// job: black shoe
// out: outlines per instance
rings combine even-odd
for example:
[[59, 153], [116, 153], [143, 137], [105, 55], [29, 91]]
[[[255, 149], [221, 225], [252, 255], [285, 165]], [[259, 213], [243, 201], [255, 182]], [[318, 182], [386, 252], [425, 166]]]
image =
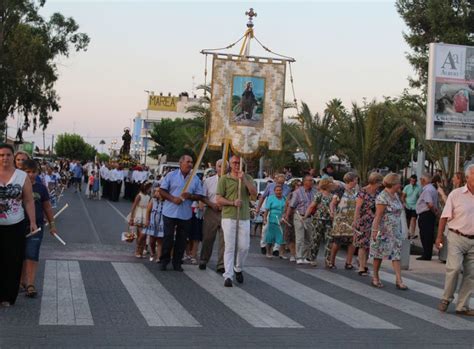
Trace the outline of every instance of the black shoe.
[[202, 270], [206, 270], [206, 264], [199, 264], [199, 269]]
[[233, 285], [232, 280], [230, 278], [226, 278], [224, 284], [225, 287], [232, 287]]
[[243, 273], [241, 272], [235, 272], [237, 282], [242, 284], [244, 281]]
[[225, 272], [225, 268], [220, 268], [216, 269], [216, 272], [222, 274]]
[[415, 259], [418, 260], [428, 261], [432, 259], [431, 258], [427, 258], [422, 256], [419, 257]]
[[279, 252], [280, 251], [276, 250], [274, 251], [273, 251], [272, 255], [278, 257], [279, 256]]
[[161, 263], [160, 270], [165, 271], [167, 270], [167, 264], [165, 263]]
[[182, 272], [185, 270], [180, 266], [182, 265], [175, 265], [177, 266], [173, 266], [173, 270], [175, 271]]
[[266, 253], [266, 247], [261, 247], [261, 253], [265, 255]]

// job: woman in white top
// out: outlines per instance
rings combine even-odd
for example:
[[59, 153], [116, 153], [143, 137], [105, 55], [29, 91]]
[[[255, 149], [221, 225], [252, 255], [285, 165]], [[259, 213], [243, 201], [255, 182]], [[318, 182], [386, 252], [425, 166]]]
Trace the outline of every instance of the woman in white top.
[[[14, 168], [14, 151], [13, 147], [7, 144], [0, 144], [0, 304], [3, 306], [9, 306], [14, 304], [18, 294], [25, 249], [25, 236], [27, 231], [30, 232], [37, 230], [33, 196], [31, 183], [27, 178], [26, 172]], [[25, 227], [25, 209], [30, 222], [30, 227]]]

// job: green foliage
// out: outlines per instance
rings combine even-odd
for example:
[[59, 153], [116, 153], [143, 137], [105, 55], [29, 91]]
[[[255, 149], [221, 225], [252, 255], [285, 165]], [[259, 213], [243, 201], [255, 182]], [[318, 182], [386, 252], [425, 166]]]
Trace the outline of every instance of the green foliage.
[[428, 77], [428, 44], [432, 42], [442, 42], [463, 45], [474, 45], [474, 39], [472, 35], [474, 32], [474, 13], [472, 10], [472, 1], [468, 0], [424, 0], [420, 1], [406, 0], [398, 0], [396, 3], [397, 10], [405, 22], [409, 29], [407, 33], [404, 33], [404, 37], [407, 43], [413, 51], [407, 54], [407, 58], [417, 74], [417, 78], [410, 78], [410, 85], [416, 88], [420, 88], [426, 93]]
[[108, 162], [110, 160], [110, 156], [108, 154], [104, 153], [97, 153], [96, 157], [99, 162]]
[[[302, 103], [301, 111], [294, 119], [298, 122], [291, 122], [284, 125], [283, 131], [283, 136], [285, 141], [284, 148], [286, 145], [286, 139], [291, 139], [296, 146], [293, 151], [302, 151], [308, 160], [308, 166], [315, 169], [319, 172], [321, 165], [330, 154], [333, 145], [329, 133], [331, 123], [331, 119], [330, 115], [326, 113], [323, 117], [317, 113], [313, 115], [306, 103]], [[286, 132], [289, 137], [285, 137]]]
[[55, 151], [57, 156], [71, 159], [86, 160], [93, 160], [96, 154], [97, 154], [97, 150], [92, 146], [86, 143], [83, 138], [79, 135], [75, 134], [70, 134], [67, 133], [59, 135], [55, 145]]
[[[192, 119], [163, 119], [159, 122], [155, 124], [153, 129], [149, 134], [156, 145], [150, 152], [150, 156], [157, 158], [160, 154], [167, 155], [167, 161], [177, 161], [181, 155], [187, 154], [196, 159], [204, 142], [204, 135], [205, 119], [201, 117], [197, 117]], [[202, 162], [213, 162], [221, 157], [219, 152], [207, 150]]]
[[58, 78], [58, 57], [68, 57], [71, 51], [77, 51], [86, 50], [90, 39], [86, 34], [78, 33], [78, 26], [73, 18], [65, 18], [61, 13], [55, 13], [47, 20], [38, 14], [46, 0], [37, 1], [27, 0], [1, 0], [0, 5], [0, 127], [4, 127], [5, 121], [8, 116], [18, 113], [25, 117], [24, 126], [28, 127], [32, 121], [35, 130], [39, 123], [43, 130], [47, 127], [52, 112], [60, 110], [59, 98], [53, 86]]
[[332, 118], [332, 122], [326, 133], [335, 142], [336, 154], [349, 160], [352, 166], [357, 170], [362, 182], [366, 183], [369, 171], [378, 167], [387, 167], [391, 170], [396, 170], [400, 164], [398, 158], [393, 164], [389, 154], [394, 153], [405, 154], [405, 163], [409, 162], [409, 156], [406, 152], [408, 148], [404, 149], [399, 146], [401, 137], [406, 134], [406, 125], [398, 120], [397, 105], [388, 100], [382, 103], [372, 102], [360, 107], [353, 103], [351, 111], [347, 111], [340, 103], [330, 102], [327, 106], [326, 113]]

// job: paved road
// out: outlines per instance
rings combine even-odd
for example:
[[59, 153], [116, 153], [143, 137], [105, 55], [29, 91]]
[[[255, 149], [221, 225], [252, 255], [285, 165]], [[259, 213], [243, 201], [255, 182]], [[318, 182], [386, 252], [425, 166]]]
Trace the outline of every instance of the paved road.
[[39, 298], [31, 300], [21, 296], [14, 307], [0, 309], [0, 347], [82, 347], [103, 346], [126, 347], [284, 347], [419, 348], [423, 347], [458, 348], [474, 348], [474, 319], [461, 318], [451, 313], [442, 314], [435, 310], [442, 285], [442, 275], [429, 268], [424, 272], [418, 264], [414, 271], [405, 273], [410, 291], [402, 292], [395, 289], [390, 268], [383, 273], [386, 286], [382, 291], [368, 286], [369, 279], [359, 277], [355, 272], [343, 270], [327, 271], [321, 268], [299, 267], [278, 259], [268, 260], [258, 253], [258, 243], [254, 238], [245, 273], [245, 283], [231, 289], [224, 288], [222, 277], [210, 269], [202, 271], [195, 266], [185, 265], [185, 273], [159, 271], [158, 265], [132, 257], [133, 246], [119, 241], [130, 205], [126, 202], [89, 201], [82, 194], [66, 193], [59, 206], [68, 203], [70, 207], [57, 219], [61, 235], [68, 243], [65, 248], [49, 236], [45, 238], [38, 277]]

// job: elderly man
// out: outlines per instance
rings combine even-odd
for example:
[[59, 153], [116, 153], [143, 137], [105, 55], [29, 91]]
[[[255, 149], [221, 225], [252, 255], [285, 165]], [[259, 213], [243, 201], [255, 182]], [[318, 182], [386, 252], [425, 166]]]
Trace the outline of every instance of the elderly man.
[[420, 238], [423, 248], [423, 252], [422, 256], [418, 257], [417, 260], [431, 260], [432, 257], [433, 247], [435, 236], [435, 228], [436, 218], [438, 214], [438, 193], [435, 187], [431, 183], [432, 177], [428, 174], [424, 174], [420, 180], [423, 188], [416, 204], [416, 213], [418, 216], [418, 222], [420, 233]]
[[[219, 178], [216, 194], [216, 203], [223, 206], [222, 213], [222, 226], [224, 237], [225, 248], [224, 253], [224, 263], [225, 271], [223, 275], [225, 280], [224, 287], [232, 287], [232, 279], [235, 271], [237, 282], [242, 283], [244, 280], [242, 270], [243, 265], [247, 256], [250, 245], [250, 197], [257, 195], [257, 190], [253, 184], [253, 178], [239, 169], [241, 159], [237, 156], [233, 156], [230, 161], [231, 172]], [[236, 241], [237, 239], [237, 259], [234, 267], [234, 256]], [[241, 181], [241, 188], [239, 196], [239, 181]], [[237, 223], [239, 226], [237, 236]]]
[[474, 165], [470, 165], [466, 170], [467, 184], [460, 188], [453, 190], [449, 195], [440, 219], [436, 244], [437, 249], [442, 248], [443, 234], [447, 223], [448, 226], [448, 245], [445, 284], [443, 296], [438, 306], [439, 311], [445, 312], [450, 304], [453, 300], [458, 281], [458, 277], [463, 267], [463, 276], [459, 291], [456, 309], [456, 313], [460, 315], [474, 316], [474, 310], [469, 308], [470, 299], [474, 289], [474, 220], [473, 216], [474, 212]]
[[316, 192], [313, 186], [313, 176], [307, 174], [303, 179], [303, 186], [298, 189], [293, 193], [291, 202], [285, 218], [288, 222], [294, 212], [294, 218], [293, 223], [295, 231], [296, 253], [296, 260], [297, 264], [310, 264], [309, 255], [310, 251], [309, 244], [310, 237], [312, 233], [311, 229], [314, 229], [311, 222], [312, 218], [303, 218], [309, 206], [313, 200]]
[[224, 273], [224, 239], [221, 222], [222, 218], [222, 206], [218, 204], [216, 198], [217, 186], [221, 173], [223, 160], [218, 160], [216, 163], [216, 174], [205, 179], [203, 183], [204, 198], [203, 201], [206, 205], [203, 218], [203, 237], [200, 255], [199, 269], [204, 270], [211, 257], [216, 236], [218, 234], [219, 245], [216, 271], [220, 273]]
[[173, 250], [173, 258], [172, 263], [174, 271], [183, 271], [181, 264], [186, 245], [186, 239], [190, 232], [191, 226], [192, 210], [191, 206], [193, 201], [198, 201], [203, 198], [203, 194], [201, 182], [197, 176], [193, 177], [187, 189], [183, 192], [186, 183], [190, 178], [193, 165], [193, 159], [188, 155], [182, 155], [179, 161], [180, 168], [167, 174], [160, 186], [160, 194], [165, 200], [162, 213], [163, 217], [164, 235], [162, 248], [161, 265], [161, 270], [165, 271], [171, 259], [171, 250]]

